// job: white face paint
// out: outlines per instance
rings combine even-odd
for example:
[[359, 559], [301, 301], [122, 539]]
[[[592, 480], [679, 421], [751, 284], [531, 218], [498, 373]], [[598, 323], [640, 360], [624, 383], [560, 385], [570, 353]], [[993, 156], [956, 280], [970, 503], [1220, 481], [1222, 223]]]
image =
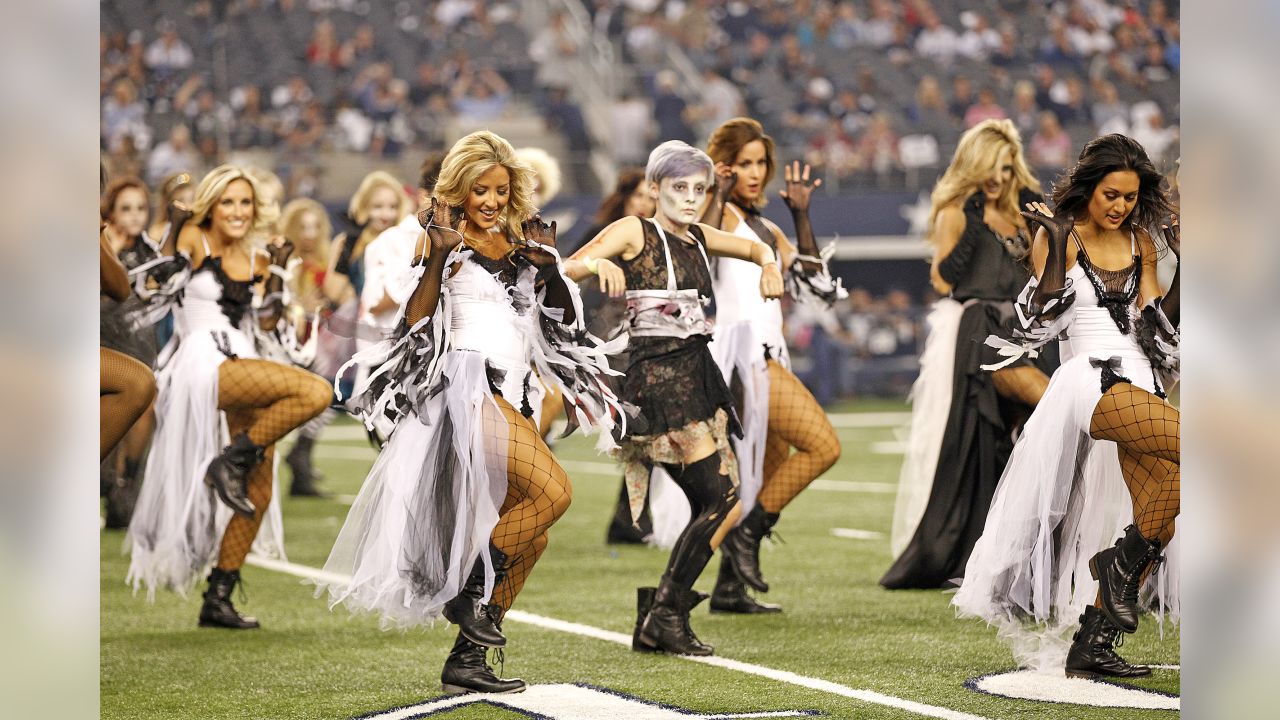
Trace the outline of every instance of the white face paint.
[[656, 196], [658, 216], [674, 224], [686, 226], [695, 222], [709, 185], [707, 175], [701, 173], [687, 176], [663, 178], [659, 184], [650, 183], [651, 192]]

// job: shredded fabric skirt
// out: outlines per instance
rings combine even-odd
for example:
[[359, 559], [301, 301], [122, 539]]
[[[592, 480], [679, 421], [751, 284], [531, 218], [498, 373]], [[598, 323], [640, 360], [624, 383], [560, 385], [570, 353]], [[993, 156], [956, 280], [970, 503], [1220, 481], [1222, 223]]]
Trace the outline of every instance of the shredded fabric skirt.
[[910, 424], [906, 431], [906, 448], [900, 475], [891, 534], [891, 551], [895, 557], [900, 556], [912, 538], [930, 497], [943, 436], [947, 423], [952, 396], [955, 350], [960, 320], [965, 306], [949, 297], [938, 301], [926, 319], [928, 330], [925, 346], [920, 358], [920, 370], [909, 397], [911, 408]]
[[[1101, 396], [1101, 371], [1082, 353], [1063, 363], [1051, 378], [1048, 389], [1026, 425], [997, 488], [982, 535], [969, 558], [961, 586], [952, 601], [961, 617], [977, 617], [994, 626], [1011, 647], [1019, 666], [1046, 672], [1061, 672], [1080, 613], [1095, 600], [1097, 585], [1088, 572], [1089, 557], [1114, 543], [1133, 520], [1131, 500], [1121, 473], [1116, 444], [1089, 437], [1091, 416]], [[1167, 613], [1176, 621], [1179, 611], [1176, 580], [1178, 539], [1176, 534], [1163, 562], [1143, 586], [1143, 605]], [[1145, 357], [1125, 355], [1116, 371], [1147, 391], [1154, 391], [1150, 365]]]
[[444, 603], [456, 596], [479, 556], [486, 566], [485, 597], [491, 596], [493, 572], [487, 548], [507, 490], [507, 424], [496, 402], [483, 354], [457, 349], [445, 354], [441, 381], [421, 405], [398, 423], [363, 484], [324, 568], [329, 578], [318, 582], [317, 597], [327, 591], [330, 608], [343, 603], [350, 611], [380, 614], [384, 628], [429, 624], [440, 616]]
[[[218, 347], [220, 342], [239, 358], [257, 358], [252, 341], [241, 332], [231, 330], [223, 332], [197, 331], [172, 339], [160, 355], [155, 405], [157, 424], [145, 470], [144, 481], [125, 541], [131, 557], [127, 580], [136, 590], [144, 585], [151, 600], [157, 587], [169, 588], [184, 595], [216, 560], [223, 532], [233, 513], [203, 480], [208, 465], [230, 441], [224, 414], [217, 409], [219, 365], [232, 361]], [[275, 463], [272, 470], [272, 500], [251, 551], [267, 557], [284, 559], [283, 530]]]
[[[731, 437], [730, 442], [737, 462], [739, 482], [738, 493], [741, 504], [740, 522], [754, 506], [763, 483], [763, 463], [768, 430], [769, 382], [767, 363], [771, 358], [789, 367], [789, 358], [785, 347], [766, 347], [761, 335], [750, 322], [740, 322], [725, 326], [716, 326], [715, 339], [707, 346], [733, 396], [742, 431], [742, 438]], [[691, 513], [687, 500], [666, 471], [655, 465], [650, 478], [650, 505], [654, 531], [649, 544], [664, 548], [670, 548], [688, 523]]]

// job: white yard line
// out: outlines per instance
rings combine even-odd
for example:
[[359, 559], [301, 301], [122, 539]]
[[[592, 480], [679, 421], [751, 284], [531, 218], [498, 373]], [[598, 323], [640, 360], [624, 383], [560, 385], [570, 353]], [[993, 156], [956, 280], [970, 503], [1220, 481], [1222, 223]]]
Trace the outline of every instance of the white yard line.
[[860, 540], [876, 540], [883, 539], [884, 534], [880, 532], [850, 528], [838, 528], [831, 528], [831, 534], [836, 537]]
[[895, 483], [887, 483], [817, 479], [812, 482], [809, 487], [815, 489], [831, 491], [882, 494], [896, 494], [899, 486]]
[[870, 449], [873, 454], [901, 455], [905, 454], [907, 446], [906, 442], [894, 441], [881, 441], [870, 443]]
[[[676, 656], [685, 660], [751, 675], [873, 704], [896, 708], [924, 716], [949, 720], [988, 720], [980, 716], [908, 700], [870, 690], [854, 688], [828, 681], [722, 657]], [[509, 610], [505, 619], [542, 628], [600, 640], [630, 647], [632, 639], [629, 635], [516, 610]], [[314, 568], [285, 561], [273, 560], [251, 554], [247, 560], [248, 564], [298, 577], [326, 582], [343, 582], [346, 578]]]
[[904, 412], [858, 412], [854, 413], [829, 413], [828, 417], [835, 428], [890, 428], [902, 426], [907, 423], [910, 418], [910, 413]]

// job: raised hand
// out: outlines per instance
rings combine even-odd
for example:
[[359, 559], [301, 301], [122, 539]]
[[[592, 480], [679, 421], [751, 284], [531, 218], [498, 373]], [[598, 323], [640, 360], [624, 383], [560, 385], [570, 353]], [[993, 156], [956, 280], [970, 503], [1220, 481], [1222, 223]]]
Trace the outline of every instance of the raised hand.
[[556, 236], [556, 221], [549, 224], [542, 221], [540, 213], [536, 213], [533, 217], [522, 222], [521, 226], [525, 244], [517, 247], [514, 251], [539, 268], [554, 266], [558, 261], [556, 255], [548, 251], [545, 247], [555, 248]]
[[1166, 243], [1175, 256], [1180, 260], [1180, 227], [1178, 218], [1175, 214], [1172, 219], [1170, 224], [1161, 226], [1162, 234]]
[[442, 204], [433, 196], [430, 207], [418, 211], [417, 218], [420, 226], [426, 231], [430, 245], [431, 255], [445, 255], [462, 243], [466, 224], [465, 215], [460, 216], [452, 212], [453, 209]]
[[1072, 217], [1056, 218], [1044, 202], [1034, 202], [1026, 204], [1027, 210], [1020, 213], [1028, 223], [1038, 225], [1044, 229], [1048, 235], [1050, 242], [1050, 247], [1061, 246], [1065, 247], [1066, 239], [1075, 224]]
[[811, 193], [821, 185], [823, 181], [819, 178], [810, 182], [810, 165], [806, 164], [802, 166], [799, 161], [794, 161], [789, 165], [784, 166], [784, 178], [785, 186], [780, 195], [792, 213], [807, 212], [809, 208]]
[[268, 254], [270, 263], [271, 264], [281, 268], [285, 268], [288, 260], [294, 249], [292, 242], [282, 236], [277, 236], [272, 242], [268, 243], [265, 249]]
[[717, 163], [714, 170], [715, 176], [715, 194], [717, 199], [722, 202], [727, 200], [731, 195], [733, 189], [736, 185], [738, 176], [731, 166], [725, 163]]

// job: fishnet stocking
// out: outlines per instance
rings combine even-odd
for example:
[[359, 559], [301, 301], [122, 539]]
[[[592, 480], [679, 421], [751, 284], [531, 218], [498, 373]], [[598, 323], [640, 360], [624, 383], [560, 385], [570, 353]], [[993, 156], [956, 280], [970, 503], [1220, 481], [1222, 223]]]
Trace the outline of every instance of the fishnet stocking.
[[1122, 446], [1118, 449], [1122, 472], [1132, 498], [1134, 520], [1142, 536], [1150, 540], [1159, 539], [1162, 547], [1167, 546], [1174, 533], [1174, 521], [1180, 510], [1180, 466], [1158, 457], [1136, 453]]
[[156, 393], [155, 379], [150, 369], [144, 364], [122, 353], [100, 347], [100, 461], [105, 458], [153, 401]]
[[254, 409], [252, 424], [239, 429], [246, 430], [251, 441], [259, 446], [271, 446], [295, 428], [321, 413], [328, 405], [332, 397], [332, 389], [328, 382], [313, 373], [279, 363], [256, 359], [231, 359], [219, 365], [218, 408], [230, 412]]
[[1037, 405], [1048, 386], [1049, 378], [1039, 368], [1028, 365], [1026, 366], [1008, 367], [995, 371], [991, 375], [996, 392], [1003, 397], [1033, 408]]
[[499, 433], [507, 439], [507, 469], [508, 491], [492, 536], [493, 543], [508, 556], [508, 579], [493, 592], [493, 601], [505, 611], [510, 608], [532, 569], [548, 544], [548, 529], [567, 511], [572, 499], [572, 488], [568, 477], [530, 420], [524, 417], [506, 400], [497, 397], [497, 404], [501, 412], [501, 418], [486, 418], [486, 422], [500, 422], [505, 426], [488, 429], [491, 437]]
[[1105, 391], [1094, 410], [1090, 426], [1090, 434], [1094, 439], [1109, 440], [1134, 453], [1158, 457], [1177, 465], [1180, 457], [1180, 412], [1164, 400], [1130, 383], [1121, 381], [1116, 383]]
[[[274, 447], [269, 445], [262, 460], [252, 471], [246, 481], [246, 492], [255, 509], [252, 519], [235, 512], [224, 531], [217, 563], [218, 568], [227, 571], [237, 570], [241, 567], [256, 537], [272, 497], [272, 478]], [[253, 420], [253, 413], [245, 412], [238, 417], [228, 416], [228, 423], [232, 436], [250, 426]]]
[[[795, 375], [775, 361], [768, 361], [769, 403], [768, 434], [764, 464], [765, 477], [757, 500], [768, 513], [778, 513], [811, 482], [835, 463], [841, 452], [840, 442], [823, 409]], [[789, 447], [795, 447], [796, 453], [789, 453]]]

